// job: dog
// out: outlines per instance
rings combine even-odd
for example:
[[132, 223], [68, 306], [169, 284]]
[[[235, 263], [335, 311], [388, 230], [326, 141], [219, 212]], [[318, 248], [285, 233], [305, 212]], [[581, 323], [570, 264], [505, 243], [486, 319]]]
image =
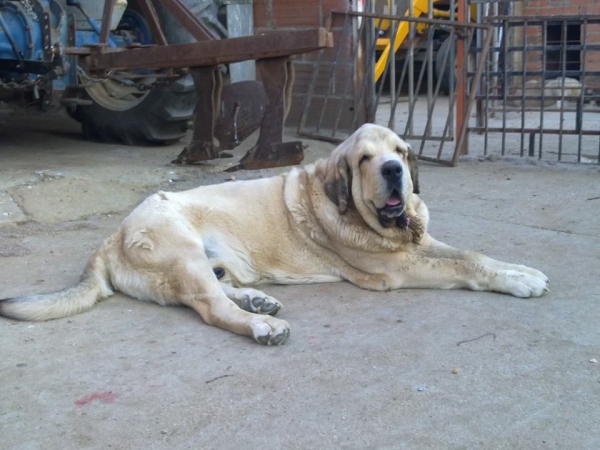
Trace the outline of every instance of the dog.
[[156, 302], [161, 305], [185, 305], [196, 310], [207, 324], [252, 337], [261, 344], [282, 345], [289, 336], [290, 325], [275, 316], [282, 306], [279, 301], [253, 287], [262, 283], [299, 284], [348, 281], [363, 289], [385, 291], [404, 288], [465, 289], [500, 292], [523, 298], [541, 296], [548, 288], [548, 278], [539, 271], [525, 266], [500, 262], [477, 253], [461, 251], [437, 241], [428, 234], [429, 211], [417, 193], [416, 158], [407, 144], [388, 128], [366, 123], [335, 149], [328, 158], [271, 178], [206, 186], [182, 192], [159, 192], [146, 199], [123, 221], [118, 231], [108, 238], [89, 261], [79, 284], [55, 293], [24, 296], [0, 301], [0, 315], [17, 320], [50, 320], [82, 312], [118, 291], [138, 299]]

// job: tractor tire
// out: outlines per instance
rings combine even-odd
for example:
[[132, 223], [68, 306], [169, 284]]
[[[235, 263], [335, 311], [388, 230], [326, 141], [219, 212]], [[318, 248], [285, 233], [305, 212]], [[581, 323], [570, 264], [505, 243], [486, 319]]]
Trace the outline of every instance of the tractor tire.
[[[118, 98], [113, 97], [111, 92], [118, 92], [119, 86], [105, 84], [118, 82], [110, 81], [93, 85], [87, 88], [83, 97], [94, 102], [90, 105], [80, 105], [68, 111], [70, 116], [81, 123], [83, 134], [89, 139], [106, 142], [121, 142], [127, 145], [167, 145], [177, 142], [186, 135], [196, 104], [195, 87], [189, 75], [172, 83], [168, 87], [152, 89], [145, 92], [138, 92]], [[188, 7], [195, 13], [216, 33], [221, 37], [226, 37], [226, 31], [217, 23], [217, 6], [212, 1], [202, 0], [184, 0]], [[175, 43], [189, 42], [195, 40], [164, 9], [159, 2], [155, 2], [156, 9], [168, 42]]]
[[[451, 90], [450, 87], [451, 87], [450, 83], [453, 71], [454, 73], [454, 87], [456, 87], [456, 67], [451, 67], [450, 62], [450, 51], [454, 46], [455, 63], [456, 65], [456, 59], [457, 37], [451, 40], [448, 36], [442, 43], [439, 48], [436, 57], [436, 75], [438, 80], [442, 79], [440, 88], [445, 94], [449, 94]], [[444, 59], [446, 59], [446, 64], [443, 68]]]

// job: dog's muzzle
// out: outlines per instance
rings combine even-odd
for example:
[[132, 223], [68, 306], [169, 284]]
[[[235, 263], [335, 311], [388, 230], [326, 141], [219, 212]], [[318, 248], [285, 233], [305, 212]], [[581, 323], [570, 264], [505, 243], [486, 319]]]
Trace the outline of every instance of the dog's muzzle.
[[383, 207], [378, 209], [378, 218], [381, 225], [386, 228], [395, 225], [405, 229], [409, 226], [410, 220], [406, 213], [406, 206], [403, 201], [401, 193], [402, 187], [402, 167], [400, 163], [396, 161], [388, 161], [381, 167], [381, 175], [387, 184], [389, 195], [388, 199]]

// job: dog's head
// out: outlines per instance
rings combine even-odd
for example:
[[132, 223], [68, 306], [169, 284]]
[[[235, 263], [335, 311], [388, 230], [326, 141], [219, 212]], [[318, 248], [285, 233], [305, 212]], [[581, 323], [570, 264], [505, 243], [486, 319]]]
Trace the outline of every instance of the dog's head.
[[364, 219], [371, 225], [374, 221], [384, 228], [397, 227], [405, 229], [410, 225], [410, 218], [407, 212], [411, 195], [419, 192], [418, 183], [417, 160], [409, 145], [388, 128], [371, 124], [365, 124], [333, 151], [327, 163], [325, 182], [325, 191], [330, 200], [338, 206], [339, 213], [343, 214], [351, 207], [355, 207]]

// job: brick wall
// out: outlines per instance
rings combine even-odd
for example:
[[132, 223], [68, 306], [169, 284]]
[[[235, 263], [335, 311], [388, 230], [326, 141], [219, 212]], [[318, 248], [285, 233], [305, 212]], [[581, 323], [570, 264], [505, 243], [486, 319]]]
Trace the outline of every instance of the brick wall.
[[[532, 0], [523, 2], [523, 15], [600, 15], [600, 0]], [[600, 51], [592, 50], [580, 55], [581, 69], [585, 65], [585, 71], [600, 71]], [[579, 37], [582, 43], [584, 33], [588, 44], [600, 44], [600, 24], [588, 24], [586, 29], [582, 24]], [[530, 52], [526, 57], [528, 70], [541, 70], [543, 58], [542, 52]], [[530, 27], [527, 33], [527, 40], [528, 44], [541, 44], [543, 39], [542, 31], [541, 27]], [[600, 80], [596, 77], [587, 77], [586, 84], [600, 85]], [[556, 66], [557, 69], [562, 69], [562, 64], [558, 61], [551, 66]], [[554, 58], [560, 58], [558, 53], [555, 52]], [[554, 43], [561, 45], [560, 39]], [[574, 42], [569, 42], [569, 44], [577, 44]], [[548, 61], [548, 53], [547, 52], [546, 57]]]
[[[254, 0], [253, 7], [255, 32], [270, 30], [302, 29], [324, 27], [332, 9], [345, 11], [349, 8], [350, 0]], [[287, 121], [287, 125], [297, 125], [301, 115], [313, 70], [316, 53], [295, 56], [294, 60], [296, 79], [294, 86], [291, 111]], [[339, 24], [334, 23], [332, 30], [334, 37], [340, 32]], [[328, 80], [318, 80], [318, 85], [322, 85]]]

